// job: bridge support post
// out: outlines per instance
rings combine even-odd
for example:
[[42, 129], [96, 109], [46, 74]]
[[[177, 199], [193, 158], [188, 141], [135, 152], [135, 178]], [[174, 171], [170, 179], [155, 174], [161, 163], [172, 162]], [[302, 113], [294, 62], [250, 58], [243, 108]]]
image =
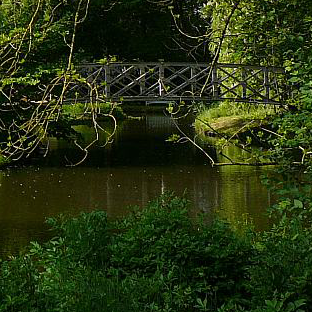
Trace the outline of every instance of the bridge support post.
[[139, 67], [139, 72], [140, 94], [142, 97], [145, 93], [146, 88], [145, 73], [145, 67], [141, 65]]
[[109, 99], [111, 94], [110, 93], [111, 76], [110, 73], [110, 66], [108, 65], [104, 65], [105, 73], [105, 95], [106, 99]]
[[213, 65], [212, 72], [212, 79], [213, 95], [213, 99], [219, 99], [219, 84], [217, 70], [217, 65], [215, 65], [217, 64]]
[[265, 102], [269, 102], [270, 98], [270, 90], [269, 75], [268, 68], [265, 68], [263, 69], [264, 73], [264, 80], [265, 96]]
[[242, 98], [245, 100], [247, 96], [247, 84], [246, 80], [247, 76], [246, 69], [245, 67], [242, 67], [242, 83], [241, 81], [242, 89]]
[[195, 68], [192, 65], [190, 68], [190, 75], [191, 91], [191, 95], [194, 96], [195, 94], [194, 78], [193, 77], [195, 76], [196, 72]]
[[162, 62], [159, 66], [159, 96], [162, 97], [163, 97], [164, 93], [164, 68]]

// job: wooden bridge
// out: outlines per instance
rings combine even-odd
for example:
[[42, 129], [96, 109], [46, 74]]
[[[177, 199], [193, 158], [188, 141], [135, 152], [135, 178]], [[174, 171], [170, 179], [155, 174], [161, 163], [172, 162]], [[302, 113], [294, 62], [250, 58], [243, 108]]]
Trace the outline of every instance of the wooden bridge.
[[207, 63], [175, 63], [159, 62], [151, 63], [110, 63], [106, 65], [92, 64], [85, 64], [77, 67], [76, 70], [87, 83], [75, 83], [70, 87], [66, 96], [67, 101], [76, 101], [80, 102], [94, 100], [130, 101], [134, 102], [143, 101], [212, 101], [229, 100], [241, 102], [272, 104], [282, 104], [288, 96], [285, 71], [281, 68], [273, 67], [251, 66], [236, 64], [217, 64], [212, 67]]

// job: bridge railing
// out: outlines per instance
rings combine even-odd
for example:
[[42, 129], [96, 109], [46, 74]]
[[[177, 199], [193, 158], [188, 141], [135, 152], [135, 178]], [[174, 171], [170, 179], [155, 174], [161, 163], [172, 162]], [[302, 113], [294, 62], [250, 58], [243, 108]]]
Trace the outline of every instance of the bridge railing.
[[70, 88], [66, 97], [70, 100], [86, 101], [91, 98], [118, 101], [167, 101], [188, 100], [215, 101], [228, 99], [239, 102], [247, 102], [275, 104], [283, 103], [289, 94], [286, 84], [286, 78], [284, 69], [276, 67], [252, 66], [237, 64], [217, 64], [213, 67], [207, 63], [188, 63], [147, 62], [143, 63], [110, 63], [106, 65], [92, 64], [85, 64], [77, 67], [78, 72], [88, 83], [77, 83]]

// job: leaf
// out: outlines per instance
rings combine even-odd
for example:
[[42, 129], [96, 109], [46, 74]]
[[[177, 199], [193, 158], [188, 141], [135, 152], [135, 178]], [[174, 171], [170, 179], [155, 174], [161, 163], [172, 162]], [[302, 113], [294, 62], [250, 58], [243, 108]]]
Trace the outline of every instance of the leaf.
[[180, 135], [176, 134], [174, 134], [170, 136], [166, 141], [167, 142], [176, 142], [180, 139]]
[[289, 82], [295, 83], [300, 81], [300, 78], [299, 77], [295, 77], [295, 76], [291, 78], [290, 77]]
[[302, 202], [303, 201], [297, 200], [299, 199], [294, 199], [294, 207], [296, 208], [300, 208], [301, 210], [304, 206]]

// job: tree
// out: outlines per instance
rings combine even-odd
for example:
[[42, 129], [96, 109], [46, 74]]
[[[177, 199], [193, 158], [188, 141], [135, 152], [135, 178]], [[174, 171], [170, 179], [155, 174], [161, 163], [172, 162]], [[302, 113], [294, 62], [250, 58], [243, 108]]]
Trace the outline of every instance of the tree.
[[[85, 79], [81, 78], [73, 68], [76, 34], [79, 27], [86, 17], [89, 9], [89, 0], [79, 0], [71, 3], [63, 0], [31, 0], [15, 1], [7, 0], [2, 3], [1, 18], [0, 56], [1, 80], [0, 90], [1, 94], [0, 100], [2, 113], [0, 121], [1, 131], [1, 139], [0, 148], [2, 156], [14, 160], [29, 156], [46, 138], [51, 133], [71, 137], [73, 133], [63, 113], [62, 108], [67, 90], [73, 83], [80, 82], [89, 86]], [[98, 98], [90, 100], [90, 109], [92, 113], [93, 126], [97, 134], [101, 129], [96, 121]], [[80, 147], [87, 153], [87, 147]]]
[[[263, 1], [251, 0], [224, 1], [212, 0], [204, 6], [203, 13], [209, 20], [212, 16], [212, 25], [211, 48], [217, 57], [217, 61], [221, 62], [255, 64], [269, 66], [281, 66], [285, 68], [289, 76], [289, 84], [293, 86], [293, 97], [287, 100], [293, 109], [280, 114], [272, 122], [265, 136], [262, 132], [254, 131], [254, 135], [263, 145], [257, 155], [278, 165], [275, 172], [270, 175], [266, 182], [281, 195], [283, 200], [276, 207], [285, 222], [293, 225], [297, 222], [303, 222], [304, 226], [310, 225], [311, 214], [312, 148], [312, 125], [311, 121], [312, 99], [312, 8], [309, 3], [296, 0], [282, 0], [278, 1], [270, 0]], [[291, 216], [292, 220], [285, 216]]]
[[238, 3], [238, 8], [235, 12], [228, 28], [222, 48], [221, 60], [246, 62], [254, 65], [258, 64], [276, 66], [282, 66], [290, 55], [303, 48], [308, 49], [307, 42], [311, 42], [311, 37], [310, 24], [312, 14], [310, 5], [297, 0], [289, 1], [284, 0], [278, 1], [268, 0], [264, 1], [250, 0], [252, 1], [242, 0], [236, 2], [229, 0], [224, 1], [212, 0], [203, 8], [203, 13], [208, 18], [212, 17], [212, 29], [214, 32], [212, 39], [216, 40], [221, 34], [225, 20], [235, 3]]
[[[88, 17], [79, 34], [77, 43], [80, 49], [84, 51], [89, 57], [89, 59], [100, 58], [110, 55], [115, 55], [121, 60], [127, 60], [156, 61], [163, 58], [167, 61], [179, 61], [194, 60], [194, 56], [198, 61], [208, 60], [208, 51], [204, 54], [203, 42], [188, 38], [181, 34], [177, 28], [178, 27], [182, 30], [195, 36], [204, 33], [210, 22], [202, 19], [200, 13], [201, 1], [190, 0], [181, 2], [176, 0], [170, 1], [130, 0], [122, 0], [114, 5], [115, 1], [110, 3], [111, 10], [107, 10], [100, 0], [92, 3]], [[177, 17], [175, 26], [172, 14]]]

